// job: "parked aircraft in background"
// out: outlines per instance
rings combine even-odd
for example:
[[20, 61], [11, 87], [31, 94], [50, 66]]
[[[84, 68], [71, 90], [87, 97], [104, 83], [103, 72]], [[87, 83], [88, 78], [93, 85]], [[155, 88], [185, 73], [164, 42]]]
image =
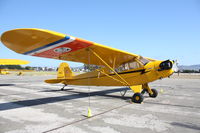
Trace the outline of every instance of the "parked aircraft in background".
[[[0, 65], [24, 65], [30, 63], [28, 61], [15, 59], [0, 59]], [[0, 74], [4, 75], [5, 74], [9, 74], [9, 69], [0, 69]], [[12, 69], [11, 71], [13, 71]]]

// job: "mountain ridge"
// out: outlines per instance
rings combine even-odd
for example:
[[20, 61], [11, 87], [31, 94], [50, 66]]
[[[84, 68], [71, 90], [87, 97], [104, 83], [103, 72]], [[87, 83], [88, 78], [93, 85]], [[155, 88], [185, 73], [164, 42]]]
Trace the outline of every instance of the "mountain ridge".
[[193, 65], [182, 65], [178, 66], [179, 70], [200, 70], [200, 64], [197, 64]]

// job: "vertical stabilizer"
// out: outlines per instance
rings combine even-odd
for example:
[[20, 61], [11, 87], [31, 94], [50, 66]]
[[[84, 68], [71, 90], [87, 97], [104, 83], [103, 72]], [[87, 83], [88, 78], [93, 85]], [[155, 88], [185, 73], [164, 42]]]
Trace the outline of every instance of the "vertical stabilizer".
[[64, 63], [61, 63], [58, 69], [57, 78], [58, 79], [71, 79], [73, 77], [73, 73], [70, 68], [68, 64], [63, 62]]

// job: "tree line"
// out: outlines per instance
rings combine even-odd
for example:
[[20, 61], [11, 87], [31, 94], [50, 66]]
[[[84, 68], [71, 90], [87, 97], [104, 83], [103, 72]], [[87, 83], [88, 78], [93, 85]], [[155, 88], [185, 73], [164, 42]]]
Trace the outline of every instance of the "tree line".
[[20, 65], [0, 65], [0, 69], [11, 69], [24, 70], [32, 70], [32, 67], [28, 66], [23, 67]]
[[184, 69], [180, 72], [183, 73], [200, 73], [200, 69], [198, 70], [184, 70]]

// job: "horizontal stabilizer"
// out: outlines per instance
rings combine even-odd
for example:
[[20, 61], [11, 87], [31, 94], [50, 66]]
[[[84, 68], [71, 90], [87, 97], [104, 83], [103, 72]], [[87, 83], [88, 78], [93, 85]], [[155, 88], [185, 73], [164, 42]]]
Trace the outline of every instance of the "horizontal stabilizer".
[[65, 79], [49, 79], [44, 81], [47, 83], [54, 84], [58, 83], [62, 83], [65, 82]]

